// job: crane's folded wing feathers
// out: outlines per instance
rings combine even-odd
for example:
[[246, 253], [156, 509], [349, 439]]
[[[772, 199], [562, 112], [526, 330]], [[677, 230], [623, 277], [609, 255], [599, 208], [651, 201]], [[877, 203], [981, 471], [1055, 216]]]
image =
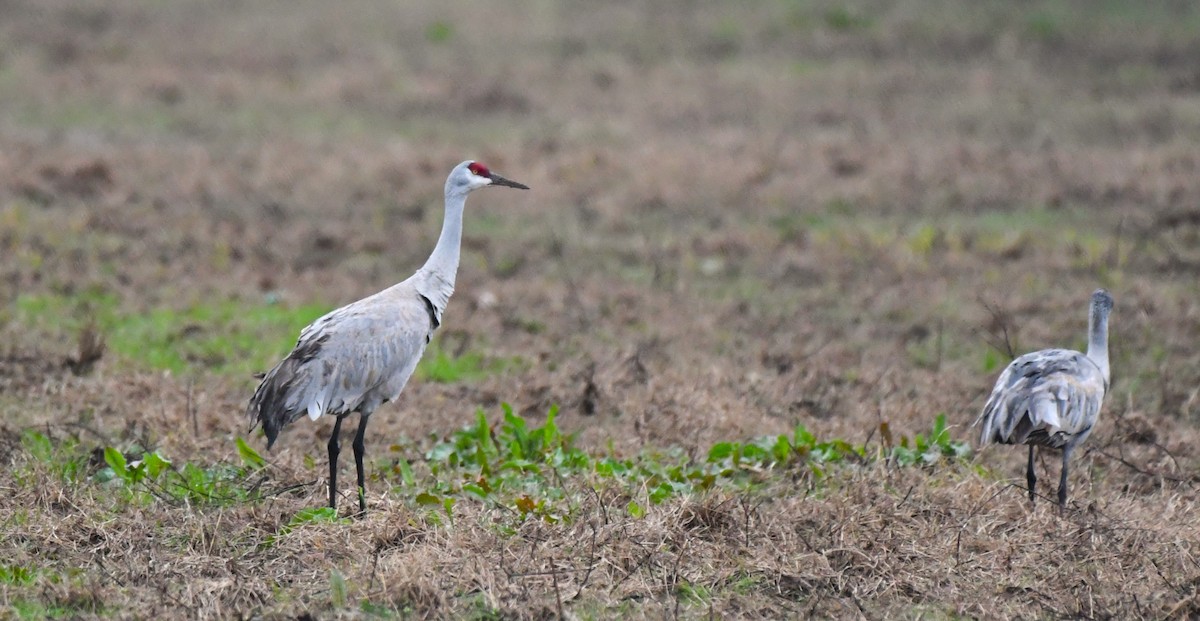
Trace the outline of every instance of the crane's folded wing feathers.
[[434, 328], [427, 304], [416, 295], [399, 296], [394, 290], [390, 296], [372, 296], [338, 309], [318, 319], [303, 330], [294, 350], [267, 374], [250, 401], [246, 414], [252, 421], [262, 424], [270, 446], [281, 428], [306, 414], [315, 420], [324, 414], [341, 415], [365, 408], [371, 409], [398, 396], [416, 366]]
[[995, 442], [1009, 444], [1032, 443], [1060, 447], [1075, 437], [1086, 437], [1097, 419], [1107, 386], [1099, 367], [1079, 351], [1052, 349], [1027, 354], [1014, 360], [999, 377], [980, 417], [982, 424], [980, 443]]

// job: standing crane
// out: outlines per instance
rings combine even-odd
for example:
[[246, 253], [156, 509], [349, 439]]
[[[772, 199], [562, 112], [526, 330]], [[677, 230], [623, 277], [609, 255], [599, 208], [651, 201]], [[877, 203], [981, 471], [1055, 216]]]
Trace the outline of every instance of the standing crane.
[[1114, 301], [1108, 290], [1100, 289], [1091, 294], [1087, 353], [1061, 349], [1047, 349], [1022, 355], [1011, 362], [999, 377], [977, 423], [982, 422], [981, 443], [1029, 444], [1027, 479], [1030, 503], [1034, 504], [1036, 477], [1034, 466], [1034, 450], [1038, 445], [1062, 450], [1062, 462], [1058, 498], [1060, 510], [1066, 507], [1068, 464], [1072, 451], [1089, 436], [1097, 420], [1110, 379], [1108, 347], [1108, 320]]
[[528, 190], [527, 186], [493, 173], [482, 163], [468, 160], [456, 165], [445, 182], [445, 215], [439, 239], [427, 262], [411, 277], [378, 293], [329, 312], [303, 329], [292, 352], [266, 374], [248, 404], [247, 415], [253, 426], [261, 424], [271, 448], [282, 428], [305, 415], [314, 421], [327, 414], [336, 417], [328, 446], [329, 468], [329, 507], [336, 509], [338, 456], [340, 451], [340, 430], [343, 419], [358, 411], [361, 419], [352, 445], [357, 471], [359, 511], [366, 512], [363, 460], [365, 431], [370, 415], [382, 404], [399, 397], [439, 324], [454, 287], [459, 262], [464, 206], [468, 194], [486, 186], [503, 186]]

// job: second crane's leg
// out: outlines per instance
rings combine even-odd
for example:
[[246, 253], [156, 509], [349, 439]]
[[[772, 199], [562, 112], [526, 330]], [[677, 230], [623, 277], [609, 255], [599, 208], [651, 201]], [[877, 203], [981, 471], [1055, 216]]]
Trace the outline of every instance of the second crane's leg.
[[1029, 453], [1027, 469], [1027, 479], [1029, 498], [1032, 506], [1035, 502], [1035, 488], [1037, 477], [1036, 477], [1034, 461], [1034, 453], [1035, 447], [1031, 444], [1029, 447]]
[[336, 483], [337, 473], [337, 465], [340, 448], [339, 440], [340, 436], [340, 427], [343, 419], [342, 415], [335, 418], [334, 427], [328, 445], [329, 469], [329, 506], [336, 510], [336, 495], [337, 487]]
[[362, 415], [352, 447], [356, 464], [357, 474], [357, 484], [360, 512], [366, 513], [365, 492], [365, 482], [363, 462], [364, 450], [364, 439], [365, 431], [369, 419], [369, 415]]
[[1060, 510], [1065, 509], [1067, 496], [1068, 466], [1070, 455], [1072, 451], [1072, 447], [1068, 446], [1062, 450], [1063, 458], [1060, 479], [1060, 483], [1058, 491], [1058, 499]]

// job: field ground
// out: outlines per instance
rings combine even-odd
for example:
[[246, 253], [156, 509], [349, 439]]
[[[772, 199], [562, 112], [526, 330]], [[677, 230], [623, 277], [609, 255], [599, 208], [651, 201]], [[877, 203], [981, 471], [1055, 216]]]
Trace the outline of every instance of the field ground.
[[[549, 2], [181, 2], [0, 0], [0, 494], [0, 617], [527, 618], [1183, 618], [1200, 616], [1200, 521], [1196, 520], [1200, 458], [1200, 10], [1194, 2], [981, 1]], [[439, 232], [444, 174], [468, 156], [533, 187], [533, 191], [484, 190], [470, 197], [458, 289], [428, 358], [399, 401], [377, 412], [368, 435], [368, 516], [349, 519], [351, 460], [343, 456], [342, 517], [323, 511], [328, 420], [290, 426], [272, 452], [242, 417], [255, 377], [286, 352], [300, 327], [326, 310], [401, 280], [425, 259]], [[1070, 506], [1062, 516], [1052, 505], [1057, 454], [1038, 460], [1044, 499], [1031, 509], [1023, 492], [1024, 451], [1004, 446], [970, 454], [973, 420], [1011, 351], [1084, 344], [1087, 296], [1100, 285], [1113, 291], [1113, 385], [1097, 430], [1073, 463]]]

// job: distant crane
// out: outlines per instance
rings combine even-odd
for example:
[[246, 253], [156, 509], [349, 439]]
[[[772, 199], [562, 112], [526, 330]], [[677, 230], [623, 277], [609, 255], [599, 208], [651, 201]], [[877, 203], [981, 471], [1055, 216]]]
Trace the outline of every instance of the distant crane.
[[282, 428], [306, 414], [314, 421], [326, 414], [336, 417], [328, 447], [329, 467], [329, 506], [336, 509], [338, 456], [340, 451], [340, 429], [343, 419], [357, 411], [361, 417], [352, 446], [357, 470], [359, 511], [366, 512], [364, 471], [363, 467], [364, 435], [370, 415], [382, 404], [398, 398], [438, 326], [453, 290], [459, 261], [464, 207], [468, 193], [487, 186], [503, 186], [527, 190], [527, 186], [491, 172], [484, 164], [469, 160], [456, 165], [445, 182], [445, 214], [440, 236], [430, 257], [416, 273], [404, 281], [368, 297], [332, 311], [303, 329], [293, 351], [264, 376], [246, 409], [253, 426], [261, 424], [271, 448]]
[[1067, 495], [1068, 464], [1072, 451], [1089, 436], [1097, 420], [1110, 379], [1108, 347], [1108, 319], [1114, 303], [1109, 291], [1100, 288], [1091, 295], [1087, 354], [1061, 349], [1048, 349], [1022, 355], [1011, 362], [999, 377], [977, 423], [982, 423], [980, 443], [1029, 444], [1027, 479], [1030, 502], [1034, 503], [1036, 478], [1034, 463], [1035, 445], [1056, 448], [1062, 450], [1062, 465], [1058, 495], [1060, 510], [1065, 507]]

